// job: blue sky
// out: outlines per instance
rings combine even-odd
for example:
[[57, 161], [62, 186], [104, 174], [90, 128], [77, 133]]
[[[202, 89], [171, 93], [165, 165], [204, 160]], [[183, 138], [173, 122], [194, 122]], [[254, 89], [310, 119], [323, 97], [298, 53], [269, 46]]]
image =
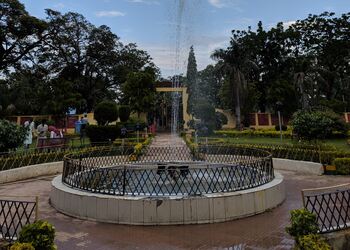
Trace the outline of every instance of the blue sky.
[[[256, 24], [260, 19], [266, 28], [273, 26], [280, 21], [287, 24], [299, 19], [305, 18], [309, 13], [316, 14], [326, 11], [332, 11], [338, 14], [350, 12], [350, 0], [226, 0], [20, 0], [26, 7], [30, 14], [45, 19], [45, 9], [50, 8], [64, 13], [70, 11], [81, 13], [92, 23], [97, 26], [104, 24], [111, 27], [112, 31], [118, 35], [123, 43], [134, 42], [141, 48], [148, 51], [156, 64], [161, 70], [164, 77], [172, 74], [178, 71], [185, 72], [189, 47], [193, 44], [197, 58], [198, 68], [202, 69], [208, 64], [213, 63], [210, 58], [210, 54], [214, 49], [227, 46], [232, 29], [246, 29], [249, 25], [256, 28]], [[179, 70], [175, 70], [176, 60], [175, 61], [176, 34], [180, 34]], [[184, 2], [184, 9], [180, 25], [179, 21], [177, 7], [180, 1]], [[177, 33], [177, 27], [181, 27], [181, 31]]]

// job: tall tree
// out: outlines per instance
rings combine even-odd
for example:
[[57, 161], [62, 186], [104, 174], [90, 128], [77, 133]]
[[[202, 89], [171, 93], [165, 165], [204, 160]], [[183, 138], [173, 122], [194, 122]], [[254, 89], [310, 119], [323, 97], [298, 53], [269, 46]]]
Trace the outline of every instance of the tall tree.
[[0, 44], [1, 42], [0, 51], [0, 71], [7, 71], [11, 67], [15, 67], [19, 64], [20, 60], [24, 59], [29, 53], [39, 46], [46, 36], [44, 32], [47, 26], [45, 22], [34, 17], [28, 14], [23, 4], [22, 4], [17, 0], [2, 0], [0, 3]]
[[247, 82], [249, 71], [254, 67], [255, 69], [256, 65], [250, 60], [248, 52], [243, 46], [236, 41], [234, 37], [231, 39], [230, 46], [226, 50], [220, 49], [216, 50], [212, 55], [212, 59], [218, 60], [218, 62], [221, 66], [223, 74], [227, 77], [223, 87], [224, 89], [224, 95], [233, 100], [231, 108], [234, 110], [236, 118], [236, 129], [240, 130], [242, 121], [241, 112], [243, 101], [244, 92], [247, 90]]
[[145, 112], [152, 111], [154, 104], [156, 100], [156, 92], [154, 87], [154, 83], [155, 79], [154, 74], [147, 72], [133, 72], [128, 74], [126, 82], [122, 86], [122, 90], [125, 96], [126, 100], [128, 100], [127, 104], [129, 105], [131, 110], [137, 113], [138, 117], [140, 117], [141, 112]]
[[198, 99], [199, 91], [197, 79], [197, 73], [198, 75], [197, 69], [197, 65], [193, 46], [191, 46], [190, 49], [188, 59], [187, 69], [186, 78], [187, 90], [189, 95], [188, 104], [188, 108], [187, 112], [193, 115], [194, 113], [194, 107], [197, 100]]

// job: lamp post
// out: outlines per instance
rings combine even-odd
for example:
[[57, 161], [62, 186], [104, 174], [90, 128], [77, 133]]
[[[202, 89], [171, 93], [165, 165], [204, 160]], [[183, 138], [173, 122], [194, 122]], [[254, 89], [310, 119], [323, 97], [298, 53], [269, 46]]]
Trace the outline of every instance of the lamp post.
[[282, 104], [279, 100], [276, 104], [276, 106], [278, 114], [279, 125], [280, 135], [280, 139], [282, 142], [282, 127], [281, 114], [280, 109], [281, 111]]

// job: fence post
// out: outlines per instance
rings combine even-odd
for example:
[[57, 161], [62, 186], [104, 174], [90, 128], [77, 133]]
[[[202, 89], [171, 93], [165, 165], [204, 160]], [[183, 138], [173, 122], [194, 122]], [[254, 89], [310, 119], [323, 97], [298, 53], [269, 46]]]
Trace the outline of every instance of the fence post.
[[35, 198], [36, 207], [35, 208], [35, 221], [38, 221], [39, 217], [39, 198], [37, 195]]
[[126, 168], [124, 165], [123, 172], [123, 197], [125, 195], [126, 183]]
[[304, 195], [304, 190], [301, 190], [301, 194], [303, 206], [306, 210]]

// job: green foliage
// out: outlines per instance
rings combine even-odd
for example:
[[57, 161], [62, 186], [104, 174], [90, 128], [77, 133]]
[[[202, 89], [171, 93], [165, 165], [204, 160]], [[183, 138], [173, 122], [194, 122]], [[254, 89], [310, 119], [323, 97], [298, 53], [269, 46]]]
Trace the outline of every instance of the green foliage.
[[197, 69], [197, 65], [193, 46], [191, 46], [190, 49], [188, 59], [187, 69], [186, 78], [186, 83], [188, 90], [189, 96], [187, 110], [188, 113], [193, 114], [195, 113], [195, 107], [198, 100], [199, 95], [198, 90], [199, 92], [197, 75], [198, 75]]
[[35, 250], [35, 248], [33, 247], [31, 243], [21, 243], [17, 242], [11, 246], [9, 250]]
[[[279, 138], [280, 136], [280, 130], [276, 131], [276, 129], [248, 129], [246, 130], [241, 131], [233, 130], [221, 130], [215, 131], [215, 134], [224, 136], [233, 137], [243, 137], [247, 136], [258, 137], [264, 137]], [[282, 134], [284, 138], [288, 138], [288, 139], [292, 138], [292, 131], [287, 129], [288, 130], [282, 131]]]
[[304, 209], [297, 209], [293, 210], [290, 212], [291, 216], [290, 220], [291, 224], [290, 226], [286, 227], [286, 231], [292, 236], [295, 238], [296, 242], [298, 242], [299, 237], [311, 234], [316, 234], [318, 231], [318, 226], [316, 218], [316, 215], [303, 208]]
[[19, 126], [14, 123], [10, 122], [6, 120], [0, 120], [0, 152], [6, 152], [11, 149], [14, 149], [22, 145], [25, 138], [27, 132], [24, 128]]
[[194, 115], [202, 121], [197, 125], [196, 129], [199, 130], [199, 134], [207, 136], [207, 135], [212, 134], [216, 126], [216, 116], [215, 109], [210, 103], [205, 100], [200, 100], [196, 105], [194, 108]]
[[[282, 124], [281, 126], [281, 130], [283, 131], [287, 131], [288, 127], [287, 126]], [[275, 128], [276, 131], [280, 131], [280, 126], [278, 125], [276, 125]]]
[[342, 121], [340, 117], [333, 112], [329, 111], [322, 111], [318, 110], [314, 111], [306, 111], [302, 110], [297, 112], [293, 115], [293, 120], [291, 121], [291, 125], [294, 131], [300, 139], [313, 140], [329, 138], [333, 132], [338, 131], [345, 135], [346, 133], [346, 124]]
[[18, 241], [21, 243], [31, 243], [35, 250], [56, 250], [57, 248], [54, 243], [55, 233], [55, 229], [49, 222], [40, 220], [31, 224], [25, 225], [22, 229], [19, 235]]
[[216, 122], [216, 124], [215, 129], [218, 130], [222, 129], [222, 126], [226, 124], [227, 124], [228, 120], [226, 116], [223, 113], [219, 112], [215, 112]]
[[155, 75], [148, 72], [134, 72], [128, 74], [126, 82], [122, 86], [122, 90], [124, 95], [125, 101], [130, 107], [131, 110], [136, 112], [139, 118], [141, 112], [147, 112], [153, 110], [153, 105], [156, 99], [156, 92], [154, 86]]
[[96, 120], [99, 125], [107, 125], [111, 122], [116, 121], [118, 118], [118, 109], [116, 103], [112, 101], [103, 101], [97, 105], [94, 111], [94, 119]]
[[120, 136], [120, 127], [118, 126], [106, 126], [92, 125], [88, 125], [86, 128], [86, 133], [88, 137], [89, 137], [92, 144], [108, 143], [112, 143], [114, 140]]
[[310, 235], [305, 235], [300, 237], [298, 241], [298, 243], [295, 248], [295, 250], [331, 250], [331, 249], [330, 245], [326, 242], [324, 238], [323, 239], [320, 235], [314, 234], [308, 234]]
[[124, 105], [120, 105], [122, 106], [119, 106], [119, 111], [118, 109], [120, 121], [123, 122], [127, 122], [130, 116], [131, 111], [129, 106]]
[[350, 175], [350, 158], [336, 158], [335, 160], [334, 158], [333, 164], [335, 165], [337, 174], [346, 175]]

